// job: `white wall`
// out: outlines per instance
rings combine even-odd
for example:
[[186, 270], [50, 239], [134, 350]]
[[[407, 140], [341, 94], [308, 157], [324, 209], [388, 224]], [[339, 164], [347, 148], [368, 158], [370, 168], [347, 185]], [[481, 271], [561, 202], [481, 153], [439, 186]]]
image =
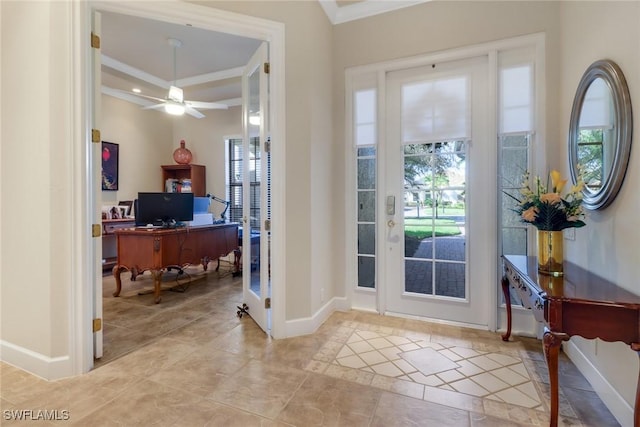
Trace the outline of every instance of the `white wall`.
[[[572, 103], [579, 81], [587, 67], [596, 60], [608, 58], [616, 62], [625, 74], [629, 87], [633, 109], [634, 131], [631, 154], [625, 180], [617, 197], [611, 205], [603, 210], [590, 213], [586, 220], [587, 226], [576, 230], [576, 241], [566, 243], [565, 252], [567, 259], [585, 267], [597, 274], [640, 295], [640, 252], [638, 248], [640, 233], [638, 214], [640, 207], [640, 193], [637, 188], [640, 181], [640, 150], [638, 146], [638, 127], [640, 123], [640, 84], [638, 80], [640, 73], [640, 2], [598, 2], [561, 2], [560, 69], [561, 90], [559, 102], [561, 109], [561, 124], [555, 131], [555, 137], [550, 140], [553, 156], [549, 156], [550, 167], [556, 167], [568, 174], [567, 145], [568, 126]], [[634, 405], [638, 371], [638, 356], [622, 343], [604, 343], [598, 340], [586, 340], [574, 338], [570, 341], [581, 351], [583, 355], [624, 399], [630, 407], [626, 408], [627, 418], [619, 419], [623, 425], [631, 425], [630, 410]], [[615, 401], [615, 396], [603, 396], [604, 400]]]

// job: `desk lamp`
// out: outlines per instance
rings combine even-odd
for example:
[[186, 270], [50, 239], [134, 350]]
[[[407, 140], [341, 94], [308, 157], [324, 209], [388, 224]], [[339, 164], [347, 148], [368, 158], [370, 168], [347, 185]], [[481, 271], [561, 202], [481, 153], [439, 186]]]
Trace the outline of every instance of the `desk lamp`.
[[[219, 221], [223, 223], [225, 222], [225, 215], [230, 205], [230, 201], [225, 200], [214, 195], [208, 194], [205, 196], [220, 203], [225, 205], [225, 207], [223, 211], [220, 216], [220, 220]], [[215, 219], [213, 223], [216, 223]]]

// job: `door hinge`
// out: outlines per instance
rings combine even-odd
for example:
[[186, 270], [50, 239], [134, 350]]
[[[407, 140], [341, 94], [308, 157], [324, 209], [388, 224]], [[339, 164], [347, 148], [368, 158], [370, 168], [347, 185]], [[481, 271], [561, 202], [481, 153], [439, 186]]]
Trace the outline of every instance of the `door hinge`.
[[270, 309], [271, 307], [271, 298], [269, 297], [265, 299], [265, 309]]
[[93, 48], [100, 49], [100, 36], [97, 35], [92, 32], [91, 35], [91, 47]]
[[97, 319], [93, 319], [93, 327], [92, 325], [93, 333], [100, 331], [101, 329], [102, 331], [102, 319], [100, 318], [95, 318]]
[[92, 129], [91, 132], [91, 139], [93, 143], [97, 143], [101, 142], [101, 134], [100, 130], [96, 129]]
[[266, 221], [265, 219], [264, 228], [265, 226], [265, 231], [270, 231], [271, 229], [271, 220], [267, 219]]
[[264, 72], [265, 74], [269, 74], [270, 72], [270, 63], [266, 62], [265, 64], [264, 62], [264, 68], [263, 66]]
[[266, 141], [265, 142], [265, 151], [266, 153], [270, 153], [271, 149], [271, 144], [270, 139]]
[[92, 224], [92, 237], [100, 237], [102, 233], [102, 225], [100, 224]]

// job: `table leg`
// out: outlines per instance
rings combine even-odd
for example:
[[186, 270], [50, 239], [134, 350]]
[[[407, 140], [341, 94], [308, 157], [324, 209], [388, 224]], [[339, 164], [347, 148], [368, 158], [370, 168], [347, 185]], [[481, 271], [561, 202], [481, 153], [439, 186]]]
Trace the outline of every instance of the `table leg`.
[[551, 332], [546, 327], [543, 338], [543, 344], [544, 352], [549, 372], [550, 389], [551, 397], [551, 402], [550, 427], [558, 427], [559, 403], [558, 361], [559, 351], [563, 341], [568, 341], [569, 337], [567, 334]]
[[116, 290], [113, 294], [114, 297], [118, 297], [121, 291], [121, 273], [124, 268], [117, 264], [113, 267], [112, 271], [116, 284]]
[[510, 337], [512, 325], [512, 318], [511, 301], [509, 289], [509, 281], [505, 274], [501, 281], [502, 288], [505, 300], [507, 317], [507, 329], [506, 333], [502, 335], [502, 341], [508, 341]]
[[161, 283], [162, 279], [163, 271], [162, 269], [158, 270], [151, 270], [152, 275], [154, 283], [154, 300], [156, 304], [160, 303], [161, 299]]
[[[635, 401], [634, 412], [634, 427], [640, 427], [640, 376], [639, 376], [637, 384]], [[640, 343], [631, 343], [631, 349], [637, 352], [638, 356], [640, 356]]]

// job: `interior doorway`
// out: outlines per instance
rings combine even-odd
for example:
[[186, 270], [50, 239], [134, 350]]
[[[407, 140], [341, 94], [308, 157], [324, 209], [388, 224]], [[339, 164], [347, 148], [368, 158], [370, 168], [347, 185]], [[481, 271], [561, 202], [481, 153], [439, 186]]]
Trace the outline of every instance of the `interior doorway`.
[[[283, 160], [281, 154], [284, 143], [284, 67], [284, 28], [282, 24], [252, 17], [233, 14], [211, 8], [177, 2], [168, 2], [157, 4], [136, 3], [130, 4], [103, 2], [94, 2], [92, 12], [107, 11], [175, 24], [193, 26], [201, 29], [245, 36], [269, 42], [271, 70], [270, 79], [270, 98], [272, 114], [268, 117], [270, 133], [278, 142], [272, 145], [270, 159], [273, 165], [279, 165]], [[278, 230], [285, 219], [278, 216], [284, 206], [283, 181], [280, 173], [274, 172], [271, 177], [272, 198], [271, 246], [279, 248], [273, 253], [285, 253], [283, 241], [273, 231]], [[97, 295], [101, 295], [102, 287], [100, 257], [96, 255], [90, 259], [98, 260], [91, 266], [86, 266], [90, 272], [86, 275], [96, 278], [91, 295], [87, 294], [82, 309], [84, 319], [95, 318], [95, 314], [101, 312], [93, 305]], [[85, 331], [79, 344], [83, 349], [83, 364], [88, 371], [93, 365], [94, 351], [89, 350], [94, 334], [86, 335]], [[283, 317], [283, 313], [276, 304], [273, 311], [272, 333], [277, 336]], [[279, 256], [274, 256], [270, 264], [271, 276], [276, 277], [280, 274], [282, 262]], [[94, 207], [86, 209], [90, 218], [88, 222], [99, 223], [101, 218], [94, 218], [95, 213], [100, 211]], [[95, 171], [100, 169], [95, 154], [89, 168]], [[96, 204], [101, 203], [94, 190], [88, 194], [88, 200], [95, 200]], [[275, 286], [270, 293], [275, 296], [281, 292], [281, 287]], [[100, 102], [94, 90], [93, 103]], [[92, 82], [95, 90], [96, 82], [89, 76], [88, 81]], [[92, 245], [94, 253], [98, 251], [97, 245]], [[87, 21], [83, 28], [91, 27]], [[91, 151], [96, 149], [88, 142]], [[275, 281], [283, 286], [283, 281]], [[284, 170], [283, 165], [278, 170]]]

